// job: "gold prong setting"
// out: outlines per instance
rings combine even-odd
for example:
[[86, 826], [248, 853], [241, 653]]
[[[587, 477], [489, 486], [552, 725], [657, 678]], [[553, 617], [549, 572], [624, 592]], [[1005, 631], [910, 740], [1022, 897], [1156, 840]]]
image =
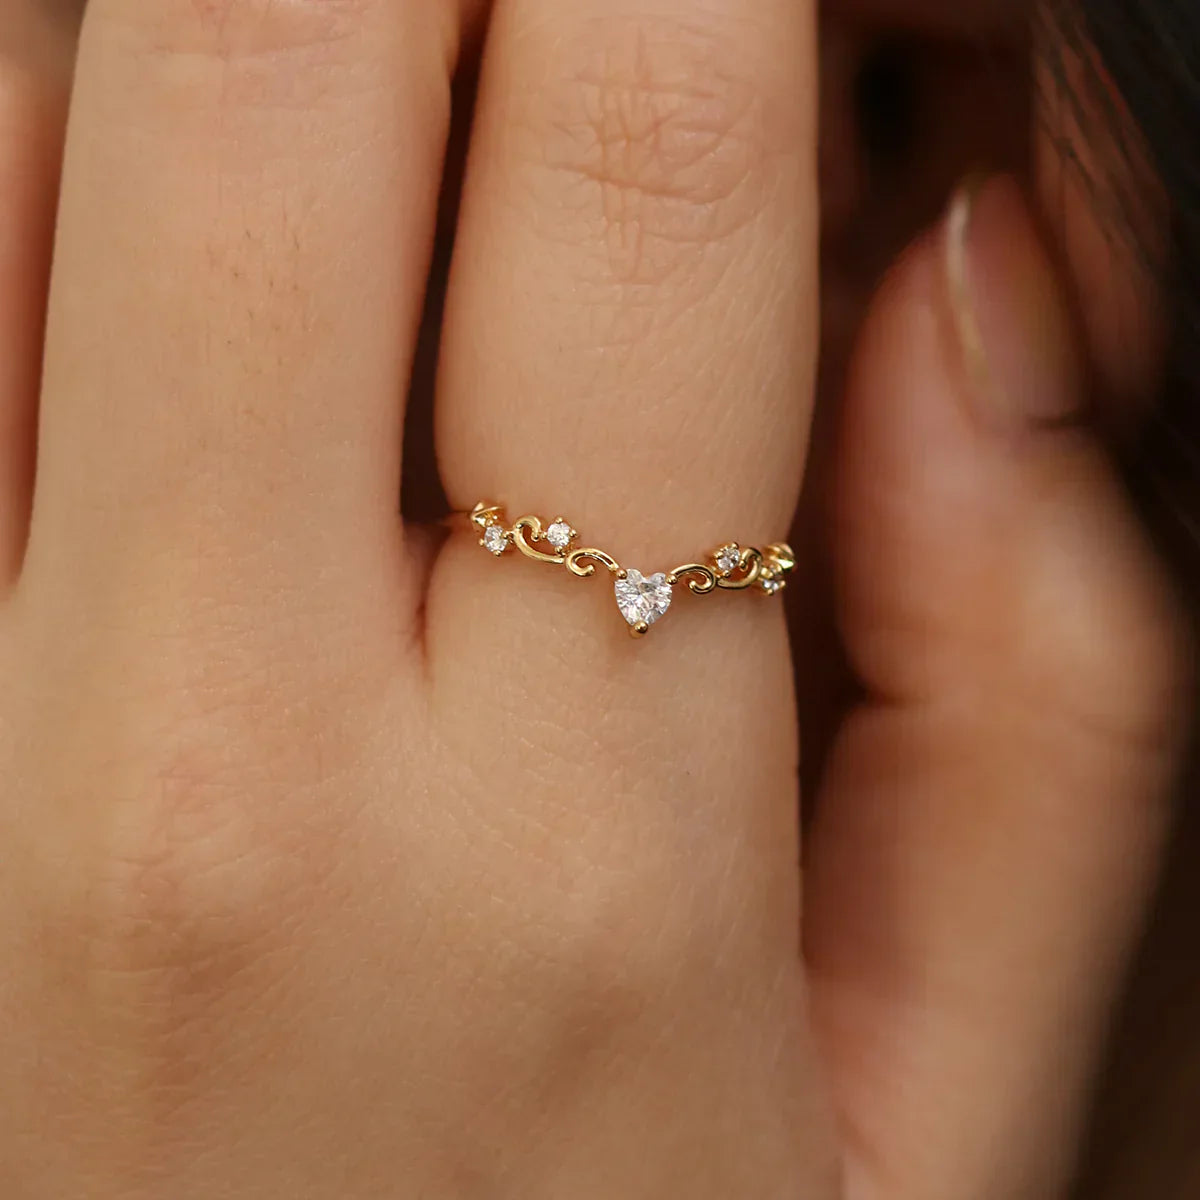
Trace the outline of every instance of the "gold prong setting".
[[493, 521], [485, 526], [479, 543], [491, 553], [498, 557], [504, 554], [509, 548], [511, 544], [511, 536], [499, 521]]
[[713, 556], [713, 561], [718, 573], [721, 578], [729, 578], [735, 574], [742, 565], [742, 550], [736, 543], [729, 543], [717, 550]]
[[704, 596], [717, 590], [738, 591], [752, 589], [765, 596], [776, 596], [784, 590], [796, 565], [795, 554], [786, 543], [772, 543], [762, 550], [730, 541], [715, 549], [703, 562], [685, 563], [668, 572], [644, 573], [621, 564], [612, 556], [596, 548], [578, 545], [580, 534], [566, 518], [558, 516], [548, 523], [533, 515], [522, 516], [510, 526], [503, 506], [483, 501], [470, 512], [469, 519], [479, 532], [479, 544], [498, 559], [514, 546], [525, 557], [548, 564], [565, 566], [575, 577], [591, 578], [601, 566], [612, 576], [616, 604], [633, 637], [642, 638], [670, 609], [678, 586], [683, 583], [691, 593]]
[[546, 541], [558, 552], [564, 554], [569, 550], [577, 538], [579, 533], [561, 516], [556, 518], [546, 527], [544, 535]]

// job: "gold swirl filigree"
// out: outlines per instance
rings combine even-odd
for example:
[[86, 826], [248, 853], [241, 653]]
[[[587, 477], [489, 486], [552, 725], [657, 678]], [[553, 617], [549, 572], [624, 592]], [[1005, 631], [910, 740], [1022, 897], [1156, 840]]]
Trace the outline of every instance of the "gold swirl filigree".
[[710, 593], [718, 586], [719, 581], [715, 572], [708, 566], [696, 563], [692, 563], [677, 567], [666, 577], [672, 586], [686, 579], [689, 590], [698, 595]]
[[[593, 547], [570, 548], [577, 535], [573, 528], [565, 538], [561, 529], [546, 525], [537, 515], [523, 515], [507, 529], [505, 509], [500, 505], [481, 501], [468, 516], [480, 533], [481, 545], [499, 558], [512, 546], [531, 560], [564, 567], [578, 578], [593, 578], [599, 565], [619, 580], [633, 579], [633, 586], [617, 583], [617, 603], [634, 636], [645, 635], [653, 621], [640, 619], [639, 605], [654, 604], [659, 617], [668, 610], [671, 597], [659, 594], [665, 583], [671, 589], [684, 582], [694, 595], [707, 595], [717, 590], [742, 591], [754, 588], [764, 595], [775, 595], [783, 589], [797, 564], [794, 552], [785, 542], [773, 543], [762, 549], [729, 543], [711, 553], [706, 562], [687, 562], [665, 575], [646, 575], [623, 567], [612, 555]], [[562, 549], [547, 539], [548, 528]], [[733, 552], [737, 552], [736, 567], [732, 567]], [[567, 523], [559, 517], [554, 524]]]
[[565, 562], [565, 556], [559, 552], [548, 553], [538, 549], [530, 544], [529, 537], [537, 541], [544, 540], [544, 529], [539, 517], [527, 515], [519, 518], [512, 527], [511, 534], [513, 543], [522, 554], [534, 560], [559, 565]]
[[594, 548], [581, 548], [573, 551], [565, 557], [565, 565], [570, 572], [580, 578], [587, 578], [593, 575], [597, 564], [604, 567], [613, 574], [620, 574], [622, 570], [621, 566], [613, 557], [602, 551]]

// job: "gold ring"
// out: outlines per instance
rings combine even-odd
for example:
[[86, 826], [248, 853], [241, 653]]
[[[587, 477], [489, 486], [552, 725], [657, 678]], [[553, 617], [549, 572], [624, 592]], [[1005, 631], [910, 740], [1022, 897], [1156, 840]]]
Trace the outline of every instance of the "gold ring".
[[718, 590], [735, 591], [753, 590], [764, 597], [781, 594], [796, 566], [795, 554], [786, 543], [773, 543], [762, 549], [729, 542], [712, 551], [703, 562], [688, 562], [669, 571], [648, 575], [624, 566], [603, 550], [579, 545], [579, 535], [568, 520], [560, 516], [548, 523], [533, 515], [525, 515], [509, 525], [503, 505], [480, 501], [468, 515], [473, 526], [479, 531], [479, 545], [498, 558], [514, 547], [524, 556], [542, 563], [564, 567], [578, 578], [592, 578], [598, 565], [607, 569], [614, 578], [614, 591], [617, 607], [635, 637], [641, 637], [670, 609], [676, 585], [684, 582], [693, 594], [706, 595]]

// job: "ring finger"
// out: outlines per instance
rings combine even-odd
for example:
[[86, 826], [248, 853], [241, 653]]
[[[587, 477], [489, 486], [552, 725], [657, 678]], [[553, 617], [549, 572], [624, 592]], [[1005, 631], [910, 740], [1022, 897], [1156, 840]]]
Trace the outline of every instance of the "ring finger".
[[[481, 498], [507, 502], [509, 515], [562, 516], [625, 567], [664, 572], [734, 538], [761, 547], [786, 532], [801, 481], [809, 422], [816, 328], [815, 6], [787, 0], [665, 0], [499, 0], [486, 47], [446, 309], [437, 409], [438, 457], [451, 504], [464, 510]], [[507, 840], [550, 828], [564, 855], [562, 907], [599, 894], [605, 913], [587, 912], [587, 925], [640, 930], [630, 943], [651, 944], [675, 996], [693, 994], [655, 1048], [705, 1044], [709, 1059], [688, 1103], [723, 1103], [752, 1093], [764, 1109], [722, 1118], [751, 1121], [765, 1146], [768, 1126], [786, 1143], [805, 1125], [803, 990], [798, 958], [796, 731], [782, 605], [727, 591], [693, 603], [683, 587], [664, 623], [638, 643], [628, 637], [607, 585], [508, 555], [496, 561], [465, 536], [450, 541], [435, 570], [427, 609], [432, 711], [463, 770], [478, 779], [521, 778], [521, 790], [486, 812]]]
[[726, 0], [699, 8], [682, 0], [651, 6], [632, 0], [508, 0], [497, 5], [486, 55], [447, 309], [438, 414], [439, 458], [450, 499], [462, 507], [485, 495], [509, 500], [523, 511], [565, 505], [587, 536], [641, 556], [693, 555], [731, 535], [772, 540], [786, 530], [801, 478], [814, 354], [816, 241], [813, 7], [788, 0]]

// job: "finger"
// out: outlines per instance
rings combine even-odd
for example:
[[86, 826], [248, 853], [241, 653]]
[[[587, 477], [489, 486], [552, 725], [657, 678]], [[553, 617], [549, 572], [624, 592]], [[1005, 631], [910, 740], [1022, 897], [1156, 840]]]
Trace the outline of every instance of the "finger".
[[[638, 2], [506, 0], [495, 9], [482, 75], [446, 310], [437, 415], [438, 458], [450, 501], [461, 509], [484, 497], [508, 502], [510, 515], [566, 516], [589, 544], [647, 575], [698, 559], [727, 540], [763, 546], [786, 531], [801, 479], [810, 413], [816, 306], [815, 18], [811, 7], [782, 0], [644, 6]], [[693, 801], [711, 840], [706, 866], [738, 880], [737, 903], [763, 901], [757, 878], [769, 878], [772, 939], [795, 956], [795, 738], [781, 606], [740, 592], [693, 599], [681, 585], [666, 620], [636, 646], [616, 608], [611, 579], [577, 580], [565, 570], [490, 559], [469, 537], [453, 539], [434, 572], [429, 603], [429, 645], [439, 703], [450, 707], [495, 680], [497, 713], [523, 697], [529, 720], [557, 722], [564, 711], [593, 727], [602, 716], [611, 734], [580, 755], [579, 770], [591, 776], [627, 771], [651, 807], [680, 786], [671, 763], [693, 762], [702, 776]], [[520, 748], [474, 731], [461, 753], [484, 769]], [[647, 729], [673, 746], [672, 755], [642, 766]], [[644, 842], [646, 810], [632, 802], [624, 831]], [[532, 787], [522, 804], [540, 803]], [[736, 845], [736, 869], [724, 856]]]
[[56, 572], [114, 577], [113, 555], [141, 545], [143, 560], [203, 559], [206, 576], [228, 569], [240, 580], [251, 559], [287, 589], [303, 574], [309, 597], [326, 585], [344, 595], [346, 577], [394, 576], [401, 414], [435, 212], [456, 29], [452, 5], [398, 5], [377, 0], [217, 2], [93, 0], [82, 31], [52, 291], [38, 487], [30, 555]]
[[17, 0], [0, 10], [0, 588], [14, 579], [24, 550], [33, 482], [37, 388], [41, 369], [42, 339], [63, 130], [72, 59], [74, 23], [63, 16], [50, 18], [45, 7], [26, 0]]
[[[814, 26], [812, 7], [782, 0], [646, 6], [633, 0], [504, 0], [494, 11], [481, 81], [446, 309], [437, 414], [438, 455], [449, 498], [458, 509], [485, 498], [508, 502], [510, 520], [524, 513], [567, 517], [581, 538], [646, 576], [697, 560], [729, 539], [761, 547], [784, 535], [799, 487], [808, 429], [814, 356], [816, 205]], [[595, 786], [581, 787], [573, 834], [604, 856], [637, 840], [639, 864], [654, 856], [647, 822], [681, 786], [678, 763], [694, 764], [689, 836], [671, 839], [681, 854], [703, 837], [708, 849], [686, 869], [691, 880], [721, 874], [707, 893], [727, 905], [720, 919], [749, 904], [778, 951], [795, 959], [796, 741], [782, 606], [743, 592], [693, 597], [679, 584], [669, 613], [644, 641], [632, 642], [605, 574], [582, 582], [562, 568], [492, 559], [468, 536], [452, 539], [435, 570], [427, 609], [436, 706], [446, 714], [493, 688], [494, 708], [549, 728], [563, 720], [607, 733], [572, 756], [581, 778], [627, 780], [622, 811], [603, 831], [585, 809]], [[458, 752], [485, 773], [510, 760], [514, 772], [538, 774], [533, 748], [498, 725], [465, 731]], [[531, 785], [519, 802], [523, 814], [564, 803]], [[649, 735], [672, 752], [645, 756]]]
[[978, 1195], [1027, 1198], [1060, 1194], [1091, 1068], [1119, 974], [1147, 900], [1167, 818], [1166, 798], [1180, 746], [1185, 642], [1165, 584], [1100, 447], [1080, 425], [1081, 373], [1063, 303], [1015, 186], [1002, 180], [986, 187], [973, 207], [959, 199], [944, 232], [918, 245], [882, 290], [860, 343], [850, 381], [839, 490], [840, 614], [849, 652], [871, 697], [842, 731], [820, 802], [810, 861], [806, 935], [817, 1011], [853, 1153], [857, 1196], [937, 1200]]
[[[462, 509], [483, 498], [506, 501], [510, 515], [566, 516], [583, 540], [647, 575], [696, 560], [729, 539], [760, 546], [784, 536], [799, 487], [808, 431], [815, 339], [816, 184], [814, 6], [785, 0], [644, 4], [634, 0], [500, 0], [485, 55], [446, 309], [437, 412], [437, 451], [450, 502]], [[667, 1060], [701, 1043], [709, 1049], [694, 1090], [671, 1101], [675, 1115], [707, 1127], [714, 1110], [817, 1194], [831, 1167], [827, 1147], [819, 1146], [797, 942], [796, 732], [782, 606], [742, 592], [693, 597], [680, 585], [668, 615], [641, 641], [630, 640], [607, 577], [585, 580], [511, 554], [497, 562], [466, 536], [450, 540], [435, 569], [427, 608], [432, 706], [448, 750], [472, 777], [520, 777], [525, 785], [493, 817], [506, 840], [545, 830], [547, 847], [569, 848], [562, 908], [597, 902], [586, 922], [621, 929], [626, 919], [587, 880], [620, 879], [618, 909], [634, 912], [665, 973], [670, 1028], [656, 1031], [646, 1069], [666, 1077]], [[627, 1147], [660, 1136], [644, 1106], [621, 1112]], [[607, 1163], [610, 1194], [636, 1190], [633, 1153]], [[734, 1098], [754, 1095], [753, 1113]]]
[[483, 75], [447, 310], [438, 417], [439, 460], [451, 500], [465, 508], [484, 495], [507, 499], [522, 511], [561, 505], [580, 531], [643, 564], [697, 554], [727, 538], [776, 540], [785, 529], [797, 495], [807, 433], [815, 331], [815, 85], [812, 6], [776, 0], [696, 6], [677, 1], [649, 9], [637, 2], [506, 0], [495, 11]]

